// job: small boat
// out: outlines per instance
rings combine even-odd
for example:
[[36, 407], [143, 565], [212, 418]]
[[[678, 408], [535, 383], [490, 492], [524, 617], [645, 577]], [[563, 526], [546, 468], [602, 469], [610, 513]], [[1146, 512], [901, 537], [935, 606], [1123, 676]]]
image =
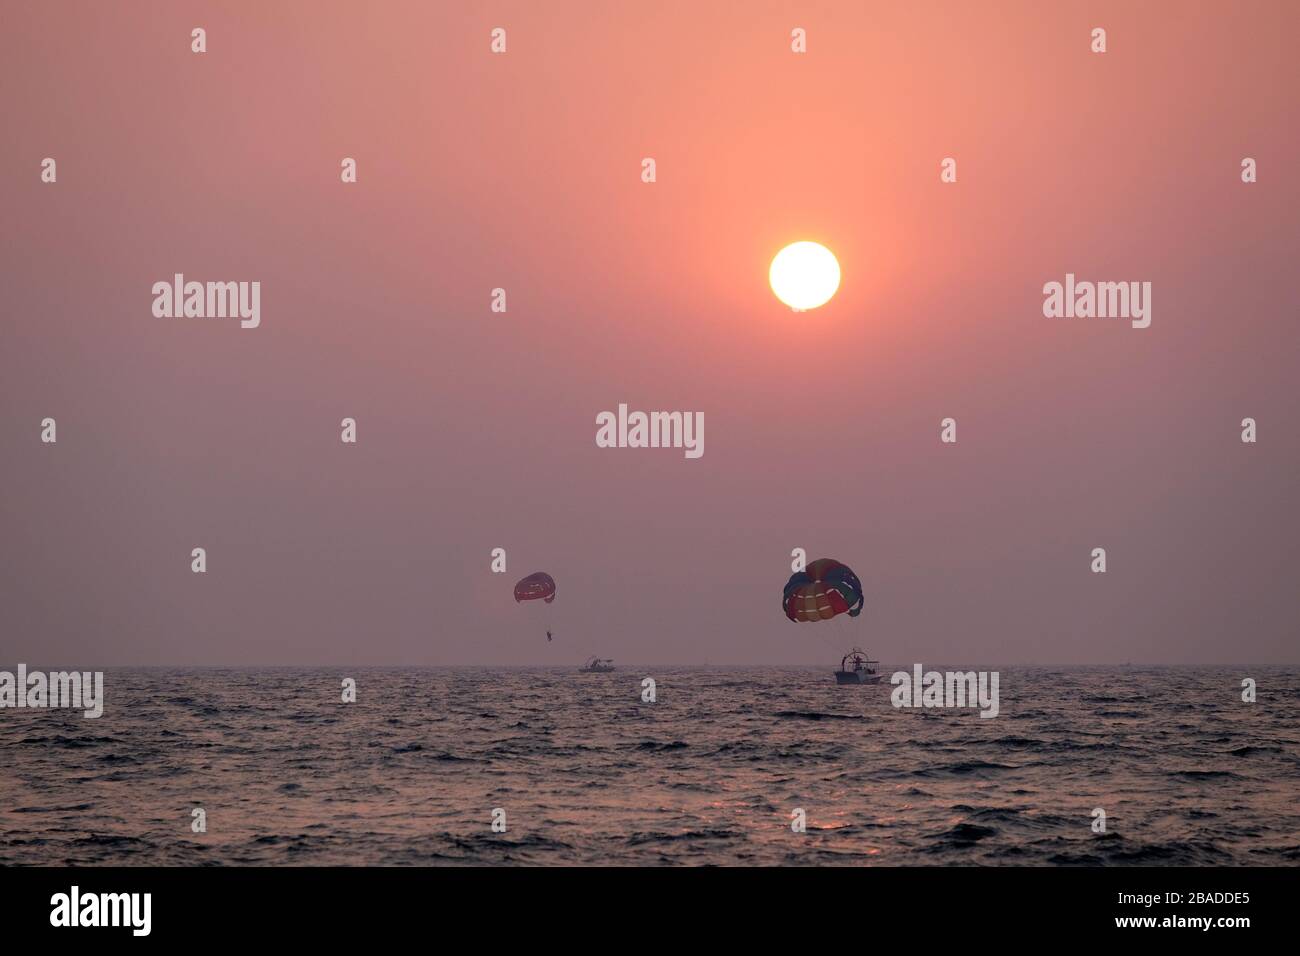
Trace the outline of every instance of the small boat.
[[607, 673], [615, 670], [613, 659], [602, 659], [593, 656], [586, 661], [582, 667], [580, 667], [580, 672], [591, 673]]
[[842, 658], [840, 668], [834, 672], [838, 684], [871, 684], [878, 683], [882, 678], [875, 666], [880, 661], [870, 660], [865, 651], [856, 647]]

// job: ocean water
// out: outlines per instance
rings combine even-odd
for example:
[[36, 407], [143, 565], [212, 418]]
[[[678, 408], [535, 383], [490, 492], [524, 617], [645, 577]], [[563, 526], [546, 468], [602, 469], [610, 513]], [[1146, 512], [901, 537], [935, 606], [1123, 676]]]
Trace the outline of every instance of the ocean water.
[[[385, 864], [794, 864], [1293, 864], [1300, 861], [1300, 668], [1001, 668], [999, 717], [981, 720], [976, 711], [893, 709], [888, 681], [874, 686], [836, 687], [828, 667], [629, 667], [600, 676], [553, 668], [109, 670], [105, 716], [90, 721], [71, 711], [0, 710], [0, 864]], [[340, 703], [343, 676], [358, 679], [358, 702]], [[1258, 680], [1258, 702], [1240, 701], [1242, 676]], [[641, 679], [657, 680], [657, 702], [641, 703]], [[194, 807], [207, 813], [207, 833], [190, 832]], [[807, 833], [792, 833], [790, 813], [806, 810]], [[1094, 834], [1092, 810], [1106, 810], [1107, 833]], [[494, 808], [505, 810], [506, 833], [491, 831]]]

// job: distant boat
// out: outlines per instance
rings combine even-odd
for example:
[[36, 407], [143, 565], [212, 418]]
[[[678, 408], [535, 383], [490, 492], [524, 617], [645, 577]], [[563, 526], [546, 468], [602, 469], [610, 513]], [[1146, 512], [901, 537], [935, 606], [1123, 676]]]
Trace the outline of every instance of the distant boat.
[[843, 657], [839, 668], [834, 673], [838, 684], [871, 684], [878, 683], [882, 678], [875, 666], [879, 661], [869, 659], [866, 652], [856, 647]]
[[605, 673], [614, 671], [615, 667], [612, 659], [602, 659], [593, 656], [586, 661], [582, 667], [580, 667], [580, 672], [591, 673]]

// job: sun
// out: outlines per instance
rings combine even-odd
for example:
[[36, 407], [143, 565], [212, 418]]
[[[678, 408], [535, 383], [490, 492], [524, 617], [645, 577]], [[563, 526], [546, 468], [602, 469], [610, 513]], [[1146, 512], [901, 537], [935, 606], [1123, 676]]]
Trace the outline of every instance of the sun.
[[829, 301], [838, 289], [841, 276], [839, 264], [829, 249], [818, 243], [810, 241], [799, 241], [785, 247], [773, 258], [769, 272], [769, 279], [772, 290], [779, 300], [797, 312], [819, 307]]

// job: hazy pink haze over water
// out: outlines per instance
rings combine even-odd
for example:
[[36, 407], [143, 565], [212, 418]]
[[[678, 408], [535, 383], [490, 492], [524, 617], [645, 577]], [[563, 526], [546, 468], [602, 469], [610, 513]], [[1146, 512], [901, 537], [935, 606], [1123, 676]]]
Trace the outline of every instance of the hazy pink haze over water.
[[[1300, 552], [1296, 273], [1300, 92], [1295, 76], [1296, 4], [446, 4], [15, 4], [6, 10], [0, 52], [5, 94], [0, 362], [0, 664], [570, 663], [592, 653], [636, 662], [816, 663], [861, 642], [886, 662], [1295, 662]], [[850, 563], [867, 590], [862, 618], [793, 625], [779, 609], [793, 547]], [[705, 454], [595, 447], [596, 414], [619, 406], [704, 413]], [[195, 281], [261, 281], [261, 324], [153, 317], [151, 285], [178, 272]], [[800, 238], [825, 242], [839, 257], [844, 283], [827, 307], [795, 315], [771, 295], [766, 269], [777, 249]], [[1069, 273], [1091, 281], [1151, 281], [1153, 322], [1044, 318], [1042, 286]], [[514, 580], [540, 569], [557, 579], [553, 643], [510, 595]], [[508, 29], [508, 53], [490, 54], [489, 30]], [[341, 418], [358, 420], [358, 444], [339, 442]], [[508, 574], [488, 573], [494, 547], [508, 550]], [[1108, 53], [1089, 52], [1092, 27], [1107, 28]], [[358, 183], [340, 183], [341, 158], [357, 158]], [[207, 548], [208, 573], [190, 573], [191, 548]], [[808, 54], [789, 52], [793, 27], [808, 30]], [[957, 159], [958, 183], [940, 184], [939, 162]], [[940, 444], [939, 422], [957, 419], [958, 443]], [[1092, 548], [1107, 549], [1107, 574], [1089, 573]], [[493, 287], [507, 289], [508, 313], [488, 311]], [[1258, 160], [1259, 182], [1241, 183], [1241, 158]], [[58, 444], [39, 442], [44, 417], [58, 420]], [[208, 53], [189, 52], [194, 26], [207, 29]], [[1259, 442], [1240, 442], [1242, 418], [1258, 420]], [[58, 183], [40, 182], [42, 158], [58, 160]], [[641, 158], [656, 158], [658, 182], [641, 183]]]

